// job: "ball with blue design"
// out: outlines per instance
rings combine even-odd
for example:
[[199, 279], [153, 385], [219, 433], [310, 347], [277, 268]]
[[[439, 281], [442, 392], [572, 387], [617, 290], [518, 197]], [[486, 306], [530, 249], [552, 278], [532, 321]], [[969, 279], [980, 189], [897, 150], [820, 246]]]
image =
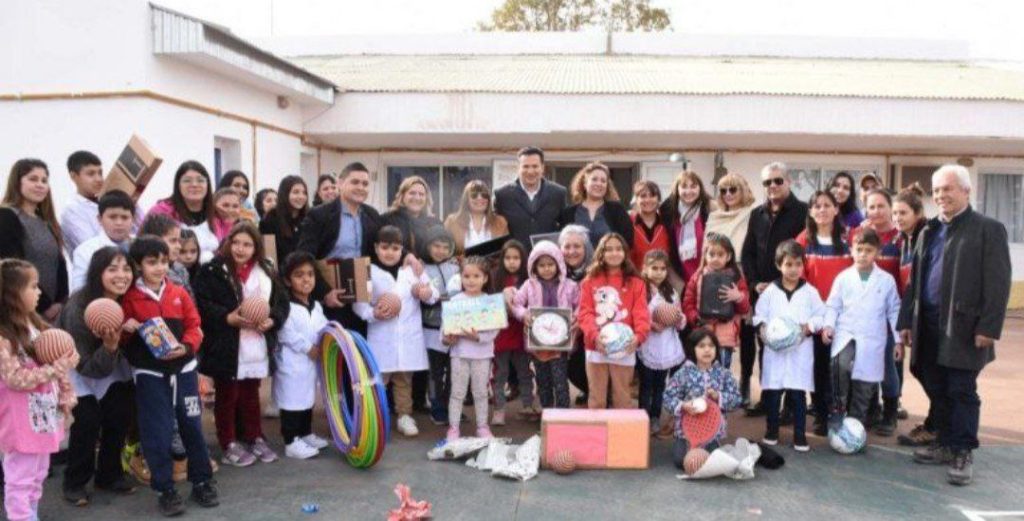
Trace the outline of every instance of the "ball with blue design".
[[634, 338], [634, 333], [632, 329], [625, 324], [618, 322], [615, 322], [604, 325], [600, 330], [599, 337], [605, 348], [606, 356], [612, 359], [620, 359], [627, 356], [627, 348]]
[[803, 338], [803, 334], [802, 327], [789, 317], [777, 317], [769, 321], [765, 329], [764, 337], [765, 345], [770, 349], [774, 351], [783, 351], [791, 348], [797, 345]]
[[830, 447], [837, 452], [845, 455], [854, 454], [860, 451], [865, 447], [867, 439], [867, 434], [863, 425], [859, 420], [849, 417], [845, 417], [841, 423], [834, 427], [830, 427], [828, 437]]

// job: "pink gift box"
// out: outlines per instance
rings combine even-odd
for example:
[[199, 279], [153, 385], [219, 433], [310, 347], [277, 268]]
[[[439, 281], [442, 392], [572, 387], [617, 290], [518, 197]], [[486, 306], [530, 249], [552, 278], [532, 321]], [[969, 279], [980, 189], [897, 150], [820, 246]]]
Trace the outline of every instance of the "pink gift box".
[[559, 450], [570, 450], [577, 468], [611, 469], [646, 469], [649, 465], [649, 419], [645, 411], [638, 409], [617, 409], [601, 410], [579, 409], [544, 409], [541, 430], [542, 438], [541, 461], [546, 468], [551, 466], [547, 463]]

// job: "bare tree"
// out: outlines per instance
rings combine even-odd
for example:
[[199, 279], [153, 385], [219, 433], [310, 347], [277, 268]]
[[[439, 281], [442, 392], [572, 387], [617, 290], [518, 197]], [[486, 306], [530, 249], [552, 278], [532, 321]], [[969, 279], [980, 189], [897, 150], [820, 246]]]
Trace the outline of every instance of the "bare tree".
[[649, 0], [609, 0], [605, 1], [591, 0], [506, 0], [503, 4], [492, 12], [490, 20], [478, 23], [478, 29], [484, 31], [578, 31], [587, 27], [599, 27], [619, 31], [659, 31], [670, 29], [671, 23], [668, 12], [664, 9], [652, 7]]

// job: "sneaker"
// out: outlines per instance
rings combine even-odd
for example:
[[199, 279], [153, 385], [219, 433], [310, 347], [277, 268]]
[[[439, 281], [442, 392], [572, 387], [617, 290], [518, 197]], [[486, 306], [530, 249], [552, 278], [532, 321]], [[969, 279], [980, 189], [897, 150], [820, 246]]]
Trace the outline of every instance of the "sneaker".
[[207, 481], [193, 486], [190, 498], [196, 503], [202, 507], [207, 508], [215, 507], [219, 505], [219, 495], [217, 490], [211, 482]]
[[132, 477], [144, 485], [149, 485], [151, 478], [151, 474], [147, 464], [140, 450], [136, 450], [129, 458], [129, 468], [128, 470]]
[[418, 435], [419, 433], [415, 420], [410, 415], [401, 415], [397, 421], [397, 428], [400, 433], [407, 437], [413, 437]]
[[120, 495], [128, 495], [133, 494], [136, 490], [136, 488], [126, 477], [122, 476], [110, 484], [96, 484], [94, 488], [101, 490]]
[[493, 435], [489, 428], [485, 425], [483, 426], [479, 426], [476, 431], [476, 437], [481, 438], [488, 439], [493, 438]]
[[506, 424], [505, 413], [505, 409], [496, 409], [493, 413], [491, 421], [491, 424], [497, 426], [503, 426]]
[[308, 459], [316, 456], [320, 453], [318, 449], [310, 445], [301, 438], [295, 438], [292, 442], [285, 447], [285, 456], [294, 459]]
[[446, 442], [454, 442], [460, 438], [460, 431], [458, 426], [450, 426], [447, 431], [446, 438]]
[[431, 422], [435, 425], [439, 426], [448, 424], [448, 412], [446, 409], [436, 408], [432, 408], [430, 414]]
[[898, 436], [897, 440], [900, 445], [914, 447], [925, 447], [935, 442], [937, 438], [936, 433], [928, 431], [923, 424], [917, 424], [908, 434]]
[[90, 496], [83, 486], [78, 488], [64, 489], [63, 492], [63, 496], [66, 501], [74, 506], [83, 507], [88, 505], [90, 501]]
[[278, 455], [269, 447], [264, 438], [260, 437], [254, 440], [251, 445], [251, 453], [264, 463], [271, 463], [278, 460]]
[[779, 441], [777, 436], [772, 438], [765, 436], [762, 440], [761, 442], [766, 445], [771, 446], [777, 446]]
[[209, 460], [212, 473], [216, 473], [220, 471], [219, 465], [216, 460], [212, 457], [210, 457]]
[[744, 411], [747, 417], [758, 417], [766, 415], [764, 408], [763, 402], [759, 402], [752, 406], [748, 406]]
[[588, 397], [586, 393], [580, 393], [576, 398], [574, 402], [575, 406], [586, 406], [588, 402]]
[[805, 435], [794, 435], [793, 449], [798, 452], [809, 452], [810, 448]]
[[953, 462], [954, 456], [950, 449], [936, 444], [933, 444], [926, 447], [919, 448], [913, 452], [913, 460], [918, 463], [922, 464], [937, 465], [949, 464]]
[[901, 406], [900, 405], [897, 412], [897, 416], [898, 420], [906, 420], [909, 418], [909, 414], [907, 410]]
[[256, 457], [237, 442], [231, 442], [228, 446], [221, 458], [222, 463], [238, 467], [246, 467], [256, 463]]
[[172, 517], [182, 515], [185, 511], [185, 507], [183, 499], [174, 488], [161, 493], [158, 500], [158, 507], [162, 515], [166, 517]]
[[184, 482], [187, 478], [187, 469], [188, 463], [187, 459], [173, 459], [172, 476], [173, 482]]
[[947, 481], [951, 484], [959, 486], [964, 486], [970, 484], [973, 479], [973, 456], [969, 449], [964, 451], [958, 451], [954, 453], [949, 469], [947, 471]]
[[311, 433], [305, 436], [301, 437], [302, 441], [311, 447], [318, 449], [322, 449], [327, 448], [330, 444], [328, 440]]

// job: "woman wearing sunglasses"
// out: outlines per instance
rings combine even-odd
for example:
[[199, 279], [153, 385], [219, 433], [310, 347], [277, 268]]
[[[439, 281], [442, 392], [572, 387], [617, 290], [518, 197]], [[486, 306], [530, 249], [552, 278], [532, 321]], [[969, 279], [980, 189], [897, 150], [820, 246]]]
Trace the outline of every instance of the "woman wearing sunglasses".
[[506, 219], [499, 215], [495, 214], [492, 203], [491, 192], [487, 184], [479, 180], [474, 180], [465, 185], [457, 212], [446, 218], [444, 224], [445, 229], [451, 234], [455, 242], [455, 256], [462, 256], [466, 248], [506, 235], [509, 231]]

